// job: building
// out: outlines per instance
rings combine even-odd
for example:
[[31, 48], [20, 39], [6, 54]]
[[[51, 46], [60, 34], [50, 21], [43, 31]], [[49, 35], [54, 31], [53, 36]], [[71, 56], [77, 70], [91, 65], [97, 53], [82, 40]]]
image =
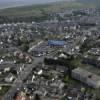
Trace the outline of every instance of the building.
[[57, 47], [64, 47], [65, 43], [65, 41], [59, 40], [48, 40], [48, 45], [52, 47], [56, 46]]
[[62, 53], [58, 56], [61, 58], [68, 58], [66, 57], [68, 56], [63, 53]]
[[15, 77], [14, 78], [13, 74], [10, 73], [5, 79], [6, 80], [4, 81], [9, 83], [13, 81]]
[[77, 68], [73, 70], [72, 71], [72, 77], [78, 80], [79, 80], [84, 83], [94, 88], [100, 88], [100, 76], [94, 74], [90, 72], [88, 72], [88, 71], [81, 68]]
[[4, 72], [9, 72], [10, 71], [10, 67], [6, 67], [5, 69], [4, 67]]

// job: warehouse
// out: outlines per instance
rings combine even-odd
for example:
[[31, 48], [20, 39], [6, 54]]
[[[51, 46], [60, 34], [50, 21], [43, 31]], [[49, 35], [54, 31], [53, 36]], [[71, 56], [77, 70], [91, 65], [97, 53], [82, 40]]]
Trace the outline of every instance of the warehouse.
[[73, 70], [72, 71], [72, 77], [78, 80], [79, 80], [84, 83], [94, 88], [100, 88], [100, 77], [99, 76], [94, 74], [95, 73], [88, 72], [88, 71], [81, 68], [77, 68]]
[[57, 47], [64, 47], [65, 43], [65, 41], [59, 40], [48, 40], [48, 45], [52, 47], [56, 46]]

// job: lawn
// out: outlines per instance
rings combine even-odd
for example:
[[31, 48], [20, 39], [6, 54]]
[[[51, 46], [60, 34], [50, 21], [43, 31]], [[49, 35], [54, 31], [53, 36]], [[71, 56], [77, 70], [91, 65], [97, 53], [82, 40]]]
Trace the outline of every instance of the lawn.
[[2, 86], [2, 89], [0, 91], [0, 96], [3, 96], [10, 88], [10, 86]]

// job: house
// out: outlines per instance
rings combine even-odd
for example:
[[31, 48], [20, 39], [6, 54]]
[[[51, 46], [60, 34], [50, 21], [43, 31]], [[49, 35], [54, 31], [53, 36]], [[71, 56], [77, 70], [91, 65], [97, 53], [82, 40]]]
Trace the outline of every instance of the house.
[[33, 100], [31, 96], [27, 96], [26, 93], [25, 93], [21, 91], [22, 92], [20, 92], [16, 95], [15, 100]]
[[5, 79], [6, 80], [4, 81], [9, 83], [13, 81], [15, 77], [14, 78], [13, 74], [10, 73]]
[[61, 58], [68, 58], [66, 57], [68, 56], [63, 53], [62, 53], [58, 56]]
[[94, 88], [100, 88], [100, 76], [93, 74], [95, 73], [88, 72], [88, 71], [81, 68], [77, 68], [73, 70], [72, 71], [72, 77], [78, 80], [79, 80], [84, 83]]
[[0, 61], [0, 64], [4, 62], [4, 60], [2, 58]]
[[9, 72], [10, 71], [10, 67], [6, 67], [5, 69], [4, 67], [4, 72]]
[[32, 59], [30, 58], [31, 57], [26, 55], [25, 60], [26, 62], [31, 63], [32, 63]]

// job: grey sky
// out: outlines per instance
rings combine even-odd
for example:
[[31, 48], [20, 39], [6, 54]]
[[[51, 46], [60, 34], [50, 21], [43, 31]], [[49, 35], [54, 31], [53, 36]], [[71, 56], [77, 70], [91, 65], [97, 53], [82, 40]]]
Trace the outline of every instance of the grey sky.
[[17, 2], [24, 1], [27, 2], [25, 1], [31, 2], [29, 1], [37, 3], [44, 2], [50, 2], [57, 1], [61, 1], [59, 0], [0, 0], [1, 4], [3, 2], [9, 2], [16, 1]]
[[62, 0], [0, 0], [0, 8], [4, 8], [11, 7], [24, 5], [37, 4], [45, 3], [59, 1], [64, 1]]

